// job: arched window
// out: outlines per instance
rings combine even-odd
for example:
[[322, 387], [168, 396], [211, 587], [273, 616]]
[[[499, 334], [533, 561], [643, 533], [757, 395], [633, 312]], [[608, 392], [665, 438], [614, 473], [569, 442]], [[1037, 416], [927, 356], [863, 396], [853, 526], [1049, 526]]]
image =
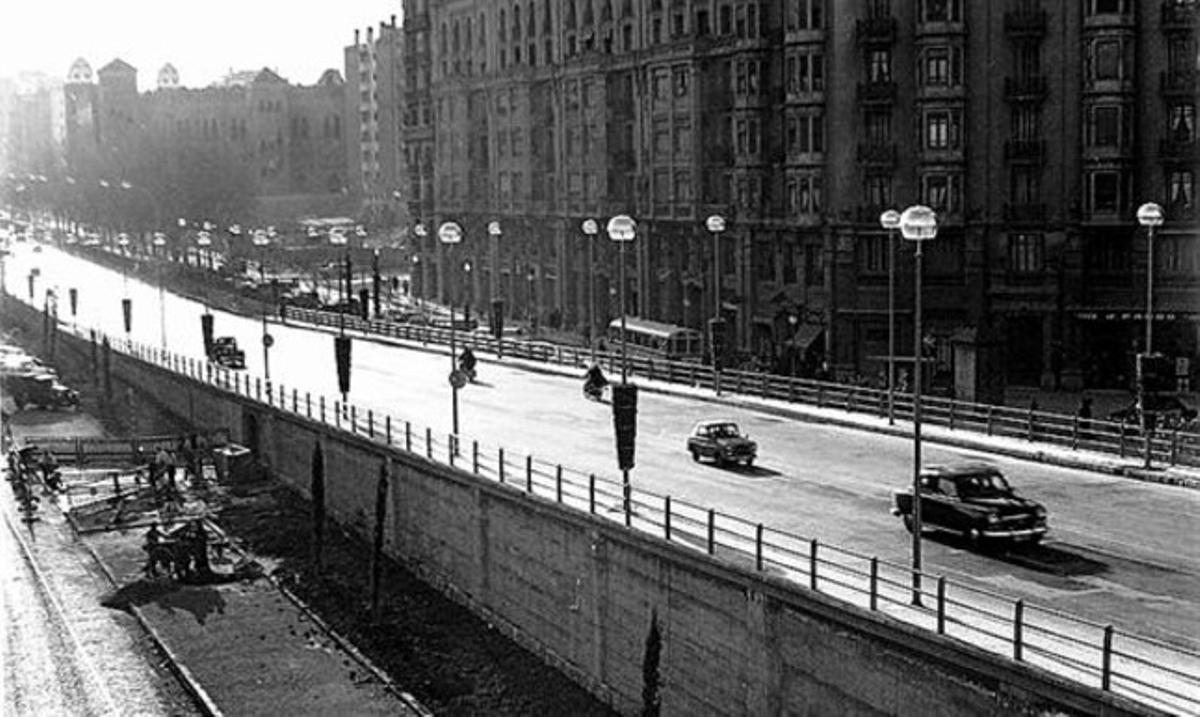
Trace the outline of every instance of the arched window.
[[478, 35], [481, 48], [486, 48], [486, 24], [485, 15], [481, 12], [478, 17]]
[[527, 20], [528, 27], [527, 28], [527, 37], [532, 38], [536, 37], [536, 15], [533, 2], [530, 0], [528, 5]]
[[499, 21], [498, 26], [499, 38], [501, 42], [506, 42], [507, 38], [506, 36], [507, 28], [506, 13], [504, 9], [501, 9], [499, 13]]
[[592, 0], [584, 0], [583, 25], [590, 25], [594, 23], [594, 12]]
[[440, 41], [439, 54], [444, 56], [447, 52], [448, 48], [448, 28], [445, 22], [443, 23], [440, 32]]
[[453, 54], [457, 54], [461, 51], [460, 36], [460, 25], [456, 20], [453, 25], [452, 38], [452, 50]]
[[566, 0], [565, 13], [565, 26], [569, 29], [574, 29], [576, 25], [576, 9], [575, 0]]
[[513, 9], [512, 41], [518, 41], [521, 39], [521, 9], [519, 4], [515, 4]]

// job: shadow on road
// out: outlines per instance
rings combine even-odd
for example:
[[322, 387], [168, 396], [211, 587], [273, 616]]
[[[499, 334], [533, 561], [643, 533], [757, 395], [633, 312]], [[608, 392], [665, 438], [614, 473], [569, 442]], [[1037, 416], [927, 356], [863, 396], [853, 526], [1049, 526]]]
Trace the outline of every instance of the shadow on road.
[[782, 472], [772, 469], [759, 466], [728, 465], [723, 467], [716, 466], [728, 472], [751, 478], [765, 478], [782, 476]]
[[988, 557], [1040, 573], [1062, 577], [1073, 577], [1097, 575], [1108, 572], [1110, 568], [1108, 563], [1088, 557], [1064, 544], [1011, 545], [975, 545], [966, 537], [957, 534], [934, 531], [925, 533], [925, 540]]

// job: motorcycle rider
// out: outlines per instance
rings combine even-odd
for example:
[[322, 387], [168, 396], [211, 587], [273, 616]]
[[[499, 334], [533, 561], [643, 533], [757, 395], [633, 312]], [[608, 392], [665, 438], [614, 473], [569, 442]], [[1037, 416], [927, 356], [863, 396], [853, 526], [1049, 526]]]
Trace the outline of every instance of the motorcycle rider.
[[596, 397], [600, 396], [604, 388], [609, 383], [598, 363], [593, 365], [586, 371], [585, 378], [584, 391], [589, 395]]
[[477, 361], [474, 354], [469, 347], [465, 347], [459, 357], [459, 368], [473, 379], [475, 375], [475, 368]]

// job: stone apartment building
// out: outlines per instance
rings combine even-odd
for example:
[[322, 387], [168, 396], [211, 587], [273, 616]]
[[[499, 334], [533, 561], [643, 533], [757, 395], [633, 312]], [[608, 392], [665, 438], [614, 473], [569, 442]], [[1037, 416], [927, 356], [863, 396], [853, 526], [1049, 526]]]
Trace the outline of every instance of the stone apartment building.
[[363, 218], [374, 234], [399, 239], [403, 225], [408, 224], [405, 193], [409, 191], [404, 175], [401, 110], [405, 63], [403, 32], [392, 15], [388, 23], [380, 23], [377, 35], [373, 27], [366, 28], [365, 33], [354, 31], [354, 43], [344, 49], [344, 65], [347, 84], [346, 99], [346, 119], [350, 137], [358, 140], [347, 143], [350, 192], [360, 199]]
[[[878, 223], [881, 211], [924, 202], [939, 212], [939, 236], [924, 249], [924, 344], [942, 384], [968, 359], [980, 396], [1006, 385], [1125, 387], [1146, 312], [1147, 232], [1134, 219], [1139, 203], [1155, 200], [1168, 216], [1155, 235], [1154, 349], [1195, 363], [1200, 327], [1200, 261], [1195, 204], [1198, 6], [1190, 0], [1015, 0], [981, 3], [964, 0], [532, 0], [407, 0], [404, 9], [404, 153], [409, 172], [409, 212], [427, 231], [417, 257], [417, 286], [428, 295], [483, 305], [502, 297], [508, 314], [583, 329], [590, 301], [599, 305], [600, 324], [617, 314], [613, 242], [583, 235], [580, 222], [626, 213], [638, 220], [626, 294], [629, 314], [700, 328], [718, 307], [734, 327], [737, 347], [786, 371], [809, 372], [821, 364], [874, 377], [888, 356], [888, 235]], [[896, 238], [896, 354], [912, 357], [913, 249]], [[436, 226], [447, 219], [461, 223], [467, 237], [451, 256], [436, 241]], [[710, 214], [722, 214], [720, 297], [715, 295], [713, 238], [703, 226]], [[498, 238], [485, 230], [499, 221]]]
[[150, 202], [160, 223], [171, 218], [160, 216], [177, 209], [161, 192], [158, 183], [195, 157], [223, 157], [244, 167], [258, 202], [260, 217], [223, 217], [231, 221], [271, 221], [303, 211], [346, 211], [348, 192], [344, 81], [336, 70], [327, 70], [313, 86], [295, 86], [269, 69], [230, 75], [225, 81], [205, 88], [181, 87], [177, 70], [169, 63], [159, 70], [154, 91], [138, 92], [136, 68], [117, 58], [96, 72], [94, 82], [90, 68], [82, 58], [73, 64], [64, 87], [66, 175], [87, 182], [87, 191], [94, 194], [97, 177], [116, 189], [127, 183], [132, 197], [88, 198], [88, 205], [117, 203], [122, 206]]

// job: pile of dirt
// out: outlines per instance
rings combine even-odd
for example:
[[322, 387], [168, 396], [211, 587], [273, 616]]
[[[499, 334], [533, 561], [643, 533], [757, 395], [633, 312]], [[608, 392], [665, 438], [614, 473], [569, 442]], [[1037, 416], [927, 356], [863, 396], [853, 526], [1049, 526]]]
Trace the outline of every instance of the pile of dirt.
[[329, 624], [347, 638], [400, 686], [437, 714], [460, 715], [603, 715], [616, 714], [580, 687], [464, 608], [448, 599], [401, 566], [388, 560], [382, 568], [381, 623], [372, 622], [369, 601], [369, 547], [329, 525], [325, 532], [324, 567], [319, 575], [311, 569], [311, 509], [308, 503], [286, 489], [280, 487], [228, 502], [214, 519], [251, 552], [278, 566], [273, 574]]

